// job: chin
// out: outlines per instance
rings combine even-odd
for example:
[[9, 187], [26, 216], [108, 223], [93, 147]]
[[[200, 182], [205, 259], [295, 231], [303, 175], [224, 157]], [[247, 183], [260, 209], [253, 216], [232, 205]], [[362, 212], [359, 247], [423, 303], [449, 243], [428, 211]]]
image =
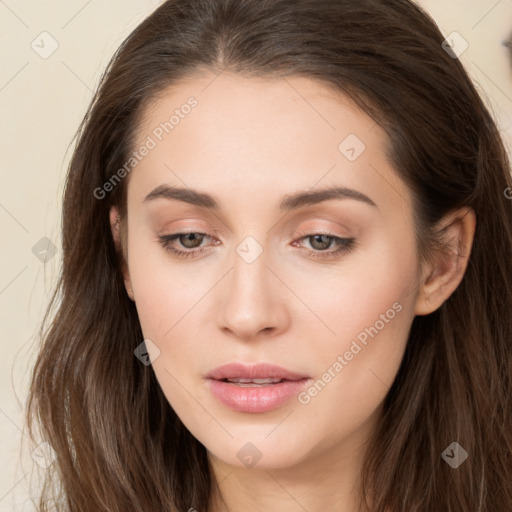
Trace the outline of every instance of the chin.
[[304, 459], [305, 453], [305, 448], [303, 443], [290, 443], [290, 438], [276, 436], [273, 440], [265, 438], [269, 431], [265, 427], [265, 432], [260, 435], [249, 436], [242, 438], [237, 438], [226, 440], [226, 443], [205, 444], [209, 453], [217, 459], [228, 465], [239, 468], [258, 469], [278, 469], [290, 467], [299, 463]]

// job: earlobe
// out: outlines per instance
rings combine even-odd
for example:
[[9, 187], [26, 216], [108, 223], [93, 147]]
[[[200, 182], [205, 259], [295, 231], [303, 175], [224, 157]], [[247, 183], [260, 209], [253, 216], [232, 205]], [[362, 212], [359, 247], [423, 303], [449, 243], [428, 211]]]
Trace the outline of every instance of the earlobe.
[[432, 264], [426, 267], [420, 282], [420, 287], [415, 308], [415, 315], [427, 315], [439, 308], [457, 288], [461, 281], [467, 268], [473, 242], [476, 224], [476, 217], [474, 212], [471, 208], [465, 207], [446, 215], [440, 222], [436, 229], [444, 244], [443, 250], [439, 249], [434, 256]]
[[127, 293], [131, 300], [135, 301], [127, 262], [125, 256], [126, 251], [124, 250], [123, 243], [123, 239], [121, 229], [121, 219], [117, 207], [112, 206], [109, 213], [110, 225], [112, 235], [116, 249], [123, 255], [122, 270], [124, 278], [124, 282]]

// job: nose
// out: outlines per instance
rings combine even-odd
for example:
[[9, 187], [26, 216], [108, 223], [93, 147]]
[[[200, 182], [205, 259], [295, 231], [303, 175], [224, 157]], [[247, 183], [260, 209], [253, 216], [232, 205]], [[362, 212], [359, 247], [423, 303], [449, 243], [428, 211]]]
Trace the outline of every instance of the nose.
[[256, 260], [249, 263], [239, 256], [235, 255], [233, 267], [224, 280], [219, 299], [218, 324], [221, 329], [240, 339], [248, 340], [263, 336], [275, 335], [287, 329], [290, 320], [289, 313], [285, 303], [286, 295], [286, 288], [276, 274], [267, 265], [265, 251]]

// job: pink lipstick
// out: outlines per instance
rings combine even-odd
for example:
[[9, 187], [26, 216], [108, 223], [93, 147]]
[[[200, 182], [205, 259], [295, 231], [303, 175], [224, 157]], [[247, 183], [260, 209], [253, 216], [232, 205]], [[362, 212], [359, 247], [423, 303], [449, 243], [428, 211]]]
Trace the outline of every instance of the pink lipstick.
[[293, 372], [278, 366], [268, 364], [246, 365], [239, 363], [231, 363], [217, 368], [206, 375], [210, 389], [216, 398], [227, 407], [239, 412], [264, 412], [272, 410], [282, 405], [303, 390], [311, 378], [306, 375]]

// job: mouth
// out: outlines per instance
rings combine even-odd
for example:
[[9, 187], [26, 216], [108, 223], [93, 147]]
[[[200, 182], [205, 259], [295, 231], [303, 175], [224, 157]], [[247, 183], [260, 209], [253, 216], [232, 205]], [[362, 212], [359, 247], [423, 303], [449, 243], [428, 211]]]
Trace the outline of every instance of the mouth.
[[[222, 379], [214, 379], [219, 381], [239, 386], [240, 387], [264, 387], [277, 384], [284, 382], [292, 382], [292, 380], [288, 379], [263, 378], [257, 379], [231, 378], [229, 379], [226, 378]], [[296, 380], [302, 380], [301, 378]]]
[[308, 375], [298, 373], [276, 365], [264, 363], [260, 363], [255, 365], [250, 365], [234, 362], [218, 367], [206, 375], [206, 379], [211, 379], [239, 384], [264, 385], [276, 384], [282, 381], [295, 381], [310, 378]]
[[244, 365], [239, 363], [233, 363], [219, 367], [209, 373], [206, 377], [210, 391], [217, 400], [225, 406], [237, 412], [252, 413], [260, 413], [270, 411], [288, 403], [292, 398], [302, 391], [313, 380], [308, 376], [290, 371], [278, 366], [266, 364], [260, 364], [253, 366]]

